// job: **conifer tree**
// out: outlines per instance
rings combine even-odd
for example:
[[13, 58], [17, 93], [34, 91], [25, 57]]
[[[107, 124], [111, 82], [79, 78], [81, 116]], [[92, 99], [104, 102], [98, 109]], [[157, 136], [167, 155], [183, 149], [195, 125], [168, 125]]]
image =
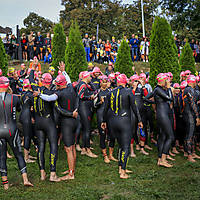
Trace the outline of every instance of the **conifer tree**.
[[52, 41], [52, 64], [58, 71], [57, 66], [59, 66], [59, 62], [63, 61], [64, 63], [65, 57], [66, 41], [66, 36], [64, 32], [64, 30], [62, 24], [56, 24], [54, 28], [54, 35]]
[[133, 64], [130, 51], [130, 48], [128, 44], [124, 39], [121, 43], [121, 44], [118, 51], [117, 58], [115, 65], [115, 72], [117, 72], [117, 71], [121, 73], [123, 73], [127, 75], [129, 77], [131, 76], [133, 72], [132, 69]]
[[6, 76], [7, 72], [7, 67], [8, 63], [7, 56], [5, 50], [4, 45], [0, 36], [0, 68], [2, 71], [2, 75]]
[[191, 48], [189, 43], [187, 41], [184, 47], [180, 56], [180, 64], [182, 71], [190, 70], [194, 75], [196, 71], [195, 64], [195, 60], [193, 56], [193, 52]]
[[81, 35], [79, 29], [77, 22], [72, 22], [71, 26], [70, 27], [69, 40], [66, 48], [65, 55], [65, 60], [66, 70], [69, 75], [71, 80], [74, 81], [78, 80], [79, 74], [82, 70], [83, 71], [87, 70], [87, 66], [86, 55], [82, 41]]
[[168, 72], [172, 72], [173, 74], [174, 80], [172, 81], [177, 82], [179, 81], [180, 67], [179, 63], [178, 62], [178, 53], [174, 40], [172, 33], [171, 27], [165, 18], [156, 17], [153, 25], [150, 40], [150, 52], [149, 56], [150, 66], [150, 82], [154, 87], [156, 84], [156, 76], [160, 73]]

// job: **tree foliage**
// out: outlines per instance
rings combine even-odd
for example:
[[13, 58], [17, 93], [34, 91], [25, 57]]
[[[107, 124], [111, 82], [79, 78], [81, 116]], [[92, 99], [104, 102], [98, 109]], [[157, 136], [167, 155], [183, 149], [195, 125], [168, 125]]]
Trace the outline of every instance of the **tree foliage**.
[[159, 73], [168, 72], [172, 72], [174, 76], [174, 81], [178, 81], [179, 79], [180, 67], [178, 63], [178, 54], [176, 46], [173, 37], [171, 28], [166, 19], [158, 17], [156, 17], [152, 28], [152, 31], [150, 39], [150, 53], [149, 57], [150, 63], [150, 81], [153, 86], [157, 85], [156, 84], [156, 77]]
[[6, 76], [7, 72], [7, 68], [8, 62], [5, 50], [4, 45], [0, 36], [0, 69], [1, 69], [4, 76]]
[[195, 60], [193, 56], [193, 52], [191, 48], [189, 43], [187, 41], [184, 47], [180, 56], [180, 64], [183, 72], [184, 71], [189, 70], [194, 74], [195, 74], [196, 70], [195, 64]]
[[64, 63], [65, 57], [66, 41], [66, 36], [64, 32], [64, 30], [62, 24], [56, 24], [53, 30], [54, 34], [52, 41], [52, 57], [53, 59], [52, 64], [57, 70], [57, 66], [59, 66], [59, 62], [63, 61]]
[[87, 70], [87, 66], [86, 55], [85, 50], [83, 45], [81, 36], [77, 22], [72, 22], [70, 29], [69, 38], [65, 53], [65, 58], [66, 70], [70, 77], [72, 81], [74, 81], [78, 80], [79, 74], [82, 70], [83, 71]]
[[33, 12], [30, 12], [29, 14], [23, 21], [25, 28], [23, 28], [19, 31], [22, 33], [24, 33], [29, 34], [31, 30], [32, 31], [37, 32], [42, 32], [40, 33], [45, 34], [52, 31], [52, 30], [54, 23], [48, 19], [45, 18]]
[[123, 73], [127, 75], [129, 78], [132, 74], [132, 69], [133, 63], [131, 58], [130, 49], [129, 45], [128, 44], [124, 39], [121, 43], [121, 44], [118, 51], [117, 58], [115, 65], [115, 69], [116, 73], [117, 71], [121, 73]]
[[[66, 33], [68, 34], [71, 20], [76, 19], [80, 27], [81, 34], [88, 33], [91, 35], [96, 35], [97, 24], [99, 24], [99, 37], [103, 39], [109, 39], [113, 36], [120, 38], [125, 34], [130, 37], [133, 33], [137, 34], [142, 35], [141, 5], [139, 0], [135, 1], [129, 4], [123, 4], [121, 0], [68, 0], [62, 0], [62, 5], [66, 8], [60, 12], [60, 20], [64, 27]], [[151, 27], [156, 10], [159, 4], [159, 0], [144, 0], [145, 27], [147, 30], [147, 36], [150, 33]]]
[[160, 0], [161, 7], [164, 13], [168, 16], [169, 16], [173, 30], [175, 30], [182, 38], [185, 37], [191, 38], [196, 37], [200, 38], [200, 1], [198, 0], [180, 0], [182, 1], [176, 0]]

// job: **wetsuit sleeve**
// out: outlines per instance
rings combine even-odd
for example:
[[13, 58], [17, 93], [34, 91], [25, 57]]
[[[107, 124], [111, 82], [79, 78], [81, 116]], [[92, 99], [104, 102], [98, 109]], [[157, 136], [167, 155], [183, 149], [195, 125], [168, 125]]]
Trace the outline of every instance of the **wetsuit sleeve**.
[[79, 89], [78, 92], [78, 97], [83, 100], [89, 100], [91, 96], [92, 95], [87, 95], [89, 96], [85, 95], [86, 87], [87, 87], [86, 84], [82, 84]]
[[161, 88], [156, 88], [156, 93], [161, 97], [166, 100], [171, 101], [173, 101], [173, 97], [169, 97]]
[[111, 92], [109, 92], [106, 97], [105, 102], [105, 104], [103, 114], [103, 122], [106, 122], [107, 114], [108, 111], [110, 107], [110, 98]]
[[29, 77], [29, 81], [33, 90], [33, 91], [37, 91], [39, 87], [38, 84], [37, 85], [34, 79], [34, 70], [31, 70]]
[[58, 98], [57, 94], [48, 95], [44, 94], [40, 94], [39, 96], [42, 100], [50, 102], [52, 101], [56, 101]]
[[193, 93], [191, 89], [187, 94], [188, 99], [189, 103], [189, 104], [191, 108], [195, 114], [197, 118], [200, 118], [200, 115], [199, 115], [197, 106], [195, 102], [194, 95], [195, 95], [194, 92]]
[[148, 99], [152, 99], [150, 98], [154, 97], [155, 93], [155, 89], [154, 91], [150, 93], [146, 96], [144, 97], [144, 101], [151, 104], [155, 104], [155, 102], [151, 100]]
[[130, 104], [133, 111], [138, 120], [138, 122], [141, 122], [142, 121], [141, 118], [138, 107], [137, 106], [135, 102], [136, 102], [135, 97], [132, 92], [132, 90], [129, 95], [130, 100]]
[[13, 104], [15, 105], [17, 113], [18, 112], [22, 111], [21, 110], [21, 107], [20, 98], [16, 96], [13, 95]]
[[55, 106], [57, 111], [61, 114], [66, 117], [73, 117], [73, 112], [63, 109], [57, 104]]

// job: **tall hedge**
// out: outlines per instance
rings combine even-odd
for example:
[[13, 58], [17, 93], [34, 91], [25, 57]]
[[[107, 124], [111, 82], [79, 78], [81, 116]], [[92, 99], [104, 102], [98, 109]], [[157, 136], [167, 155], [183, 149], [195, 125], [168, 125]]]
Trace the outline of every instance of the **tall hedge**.
[[54, 35], [52, 41], [52, 64], [56, 69], [57, 71], [57, 66], [59, 66], [59, 62], [63, 61], [64, 63], [65, 57], [66, 41], [66, 36], [64, 32], [64, 30], [62, 24], [56, 24], [53, 30], [54, 31]]
[[181, 53], [180, 58], [180, 64], [182, 71], [190, 70], [194, 75], [196, 71], [195, 64], [195, 60], [193, 56], [193, 52], [191, 48], [189, 43], [187, 41]]
[[0, 36], [0, 69], [1, 69], [4, 76], [6, 76], [7, 72], [7, 67], [8, 63], [7, 56], [5, 50], [4, 45]]
[[85, 50], [83, 45], [81, 36], [77, 22], [72, 22], [70, 29], [69, 38], [65, 53], [65, 60], [66, 70], [70, 77], [72, 81], [74, 81], [78, 80], [79, 73], [82, 71], [83, 71], [87, 70], [87, 66], [86, 55]]
[[156, 77], [159, 73], [172, 72], [174, 76], [174, 82], [178, 82], [179, 80], [179, 75], [181, 70], [180, 66], [178, 62], [178, 53], [174, 40], [171, 27], [165, 18], [156, 17], [152, 27], [152, 30], [150, 40], [150, 51], [149, 55], [150, 67], [150, 82], [154, 87], [156, 84]]
[[121, 44], [119, 48], [116, 61], [115, 66], [115, 72], [119, 71], [117, 72], [123, 73], [127, 75], [129, 77], [131, 76], [133, 72], [132, 69], [133, 64], [130, 51], [130, 48], [128, 44], [125, 40], [122, 40]]

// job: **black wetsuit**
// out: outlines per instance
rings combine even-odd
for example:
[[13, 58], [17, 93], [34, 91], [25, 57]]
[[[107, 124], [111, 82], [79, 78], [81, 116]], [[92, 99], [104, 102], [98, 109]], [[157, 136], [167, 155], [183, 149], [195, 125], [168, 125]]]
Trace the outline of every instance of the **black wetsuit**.
[[[101, 149], [105, 149], [106, 148], [106, 144], [105, 142], [106, 138], [106, 134], [107, 130], [103, 130], [101, 127], [101, 125], [103, 121], [103, 115], [105, 103], [106, 96], [110, 91], [109, 89], [103, 90], [101, 88], [98, 94], [98, 98], [96, 104], [95, 102], [95, 106], [97, 109], [97, 124], [100, 136], [100, 147]], [[115, 139], [110, 137], [109, 147], [110, 146], [112, 149], [114, 146]], [[104, 98], [104, 102], [102, 104], [101, 102], [101, 98]]]
[[83, 142], [82, 147], [85, 148], [90, 148], [90, 138], [91, 124], [93, 108], [93, 102], [94, 101], [90, 100], [91, 95], [95, 93], [91, 90], [89, 85], [82, 81], [78, 84], [77, 92], [79, 99], [79, 107], [78, 111], [79, 113], [82, 126], [83, 135], [82, 138]]
[[120, 86], [113, 90], [114, 91], [109, 92], [106, 98], [104, 111], [103, 118], [103, 122], [107, 122], [107, 126], [109, 131], [113, 138], [116, 138], [119, 144], [119, 166], [121, 166], [123, 170], [125, 170], [127, 164], [128, 158], [130, 151], [130, 146], [132, 134], [131, 119], [131, 108], [135, 114], [136, 115], [139, 122], [141, 121], [141, 118], [137, 107], [135, 103], [135, 98], [130, 89]]
[[56, 93], [55, 93], [58, 97], [56, 104], [57, 110], [59, 111], [60, 115], [60, 119], [62, 138], [65, 146], [69, 147], [75, 144], [75, 136], [77, 128], [78, 123], [77, 119], [73, 118], [73, 111], [77, 110], [78, 112], [78, 100], [79, 100], [75, 91], [71, 84], [68, 84], [67, 88], [65, 88], [61, 90], [56, 91]]
[[[147, 91], [145, 87], [137, 87], [134, 95], [135, 95], [136, 104], [139, 110], [143, 125], [143, 130], [146, 131], [147, 129], [147, 120], [145, 110], [144, 104], [144, 100], [143, 100], [145, 96], [146, 95], [147, 95]], [[145, 142], [148, 138], [147, 132], [145, 132], [145, 137], [144, 137], [140, 135], [140, 140]], [[137, 144], [137, 139], [136, 142]], [[146, 94], [145, 93], [146, 91]]]
[[193, 88], [189, 86], [187, 86], [184, 91], [183, 95], [184, 103], [183, 114], [183, 118], [186, 130], [186, 135], [184, 145], [185, 150], [190, 156], [193, 152], [194, 144], [194, 134], [196, 123], [196, 118], [200, 118], [197, 105], [195, 101], [195, 92]]
[[21, 149], [21, 142], [17, 127], [16, 120], [16, 111], [20, 111], [21, 107], [20, 106], [20, 102], [19, 98], [13, 95], [6, 93], [0, 93], [0, 114], [1, 118], [0, 123], [0, 168], [1, 176], [7, 176], [7, 167], [6, 163], [7, 155], [7, 142], [8, 142], [17, 160], [18, 164], [18, 166], [22, 174], [27, 172], [26, 167], [26, 166], [23, 155]]
[[100, 88], [100, 79], [99, 78], [95, 78], [93, 77], [91, 81], [91, 82], [95, 88], [95, 90], [101, 89]]
[[34, 131], [31, 118], [33, 117], [33, 115], [31, 111], [31, 107], [33, 106], [33, 93], [31, 91], [27, 91], [22, 93], [21, 98], [22, 109], [21, 110], [20, 117], [19, 119], [23, 127], [24, 143], [24, 148], [27, 150], [31, 149], [30, 148], [31, 139], [33, 135]]
[[152, 93], [148, 94], [145, 98], [145, 99], [149, 99], [153, 97], [154, 97], [156, 106], [156, 116], [159, 133], [158, 142], [158, 157], [161, 158], [162, 154], [164, 154], [168, 155], [169, 151], [169, 150], [174, 139], [174, 136], [173, 129], [170, 117], [171, 117], [171, 112], [170, 107], [168, 102], [171, 101], [172, 103], [173, 99], [168, 96], [168, 91], [164, 90], [162, 87], [157, 85], [153, 91]]
[[[44, 154], [45, 150], [46, 139], [47, 137], [50, 145], [50, 171], [55, 173], [56, 169], [56, 163], [57, 157], [58, 143], [57, 132], [55, 123], [53, 109], [54, 111], [54, 102], [47, 102], [38, 97], [34, 97], [34, 102], [35, 122], [35, 128], [37, 132], [38, 142], [38, 163], [41, 171], [45, 169], [45, 158]], [[36, 91], [39, 88], [41, 93], [49, 95], [53, 94], [53, 91], [50, 90], [43, 86], [41, 87], [35, 87], [33, 84], [32, 86]]]

